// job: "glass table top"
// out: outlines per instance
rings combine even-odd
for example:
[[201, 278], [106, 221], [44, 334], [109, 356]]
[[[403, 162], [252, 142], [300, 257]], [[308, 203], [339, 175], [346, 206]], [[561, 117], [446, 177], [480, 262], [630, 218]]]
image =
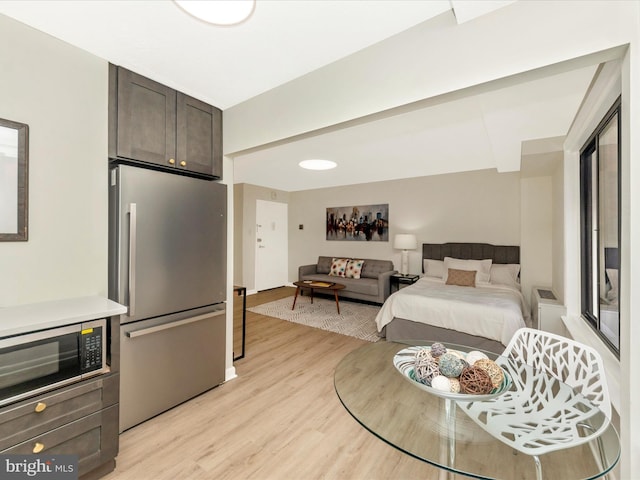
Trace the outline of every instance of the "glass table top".
[[[407, 454], [448, 471], [482, 479], [536, 479], [536, 469], [533, 457], [514, 449], [488, 433], [473, 421], [456, 402], [428, 392], [412, 384], [393, 364], [394, 356], [409, 345], [430, 345], [434, 342], [394, 342], [381, 341], [358, 348], [346, 356], [336, 368], [334, 380], [336, 392], [348, 412], [364, 427], [381, 439]], [[601, 459], [595, 441], [549, 453], [539, 456], [544, 478], [569, 480], [598, 478], [610, 471], [618, 461], [620, 452], [619, 438], [613, 426], [609, 425], [600, 437], [603, 453]], [[475, 349], [459, 345], [444, 344], [449, 348], [465, 352]], [[605, 421], [603, 413], [597, 413], [594, 423]], [[495, 353], [485, 352], [492, 359], [498, 359]], [[570, 388], [559, 382], [557, 388]]]

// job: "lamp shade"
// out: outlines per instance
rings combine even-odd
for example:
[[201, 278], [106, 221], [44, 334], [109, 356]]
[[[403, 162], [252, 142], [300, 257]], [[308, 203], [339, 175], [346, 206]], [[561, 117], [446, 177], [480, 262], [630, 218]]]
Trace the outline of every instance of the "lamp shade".
[[417, 248], [417, 240], [415, 235], [411, 234], [396, 234], [394, 238], [394, 248], [404, 250], [412, 250]]

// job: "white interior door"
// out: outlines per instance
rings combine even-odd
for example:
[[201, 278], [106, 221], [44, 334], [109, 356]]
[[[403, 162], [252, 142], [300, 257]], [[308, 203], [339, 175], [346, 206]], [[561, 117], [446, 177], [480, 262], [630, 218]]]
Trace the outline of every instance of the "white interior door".
[[288, 284], [288, 205], [284, 203], [256, 200], [256, 233], [255, 276], [255, 287], [258, 291], [282, 286]]

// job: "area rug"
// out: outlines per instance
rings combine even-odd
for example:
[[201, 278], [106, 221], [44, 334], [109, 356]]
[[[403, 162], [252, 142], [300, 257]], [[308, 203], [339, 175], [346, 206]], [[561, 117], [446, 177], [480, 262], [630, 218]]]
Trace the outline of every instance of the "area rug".
[[310, 297], [306, 295], [298, 297], [294, 311], [291, 309], [293, 302], [293, 296], [246, 309], [252, 312], [277, 318], [284, 320], [349, 336], [372, 342], [379, 340], [375, 319], [380, 307], [371, 305], [345, 301], [340, 301], [340, 314], [337, 313], [336, 305], [334, 299], [329, 299], [314, 297], [313, 304], [310, 303]]

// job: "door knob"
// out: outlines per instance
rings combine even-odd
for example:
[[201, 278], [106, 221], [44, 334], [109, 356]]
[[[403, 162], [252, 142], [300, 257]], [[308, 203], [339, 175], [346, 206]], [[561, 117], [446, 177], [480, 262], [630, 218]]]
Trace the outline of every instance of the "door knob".
[[35, 412], [39, 413], [45, 410], [47, 406], [46, 403], [42, 402], [38, 402], [35, 407]]
[[181, 161], [180, 164], [183, 168], [184, 167], [187, 165], [187, 162], [185, 161]]
[[176, 164], [175, 163], [175, 159], [172, 158], [168, 160], [168, 163], [172, 165]]

